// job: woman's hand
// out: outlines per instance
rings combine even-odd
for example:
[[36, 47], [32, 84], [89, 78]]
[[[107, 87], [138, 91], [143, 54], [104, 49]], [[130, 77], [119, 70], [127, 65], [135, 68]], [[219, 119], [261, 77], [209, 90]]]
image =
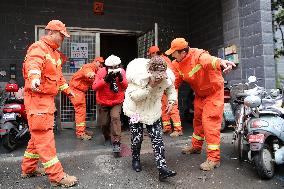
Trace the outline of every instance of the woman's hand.
[[149, 82], [149, 86], [153, 88], [160, 84], [161, 83], [163, 79], [156, 80], [152, 77], [151, 77]]

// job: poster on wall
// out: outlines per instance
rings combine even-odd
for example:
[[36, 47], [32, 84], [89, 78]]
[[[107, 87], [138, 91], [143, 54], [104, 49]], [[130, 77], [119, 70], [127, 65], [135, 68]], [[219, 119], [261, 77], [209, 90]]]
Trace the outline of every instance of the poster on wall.
[[71, 72], [72, 70], [76, 70], [75, 71], [79, 69], [86, 63], [86, 59], [82, 58], [70, 58], [69, 60], [70, 64], [70, 68]]
[[71, 43], [71, 58], [88, 58], [88, 43]]

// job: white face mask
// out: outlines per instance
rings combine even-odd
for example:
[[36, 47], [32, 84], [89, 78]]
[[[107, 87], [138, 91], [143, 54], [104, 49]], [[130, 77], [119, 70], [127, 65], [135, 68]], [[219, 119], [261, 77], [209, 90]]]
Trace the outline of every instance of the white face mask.
[[115, 73], [121, 72], [121, 68], [117, 68], [115, 69], [108, 69], [108, 73], [112, 72]]

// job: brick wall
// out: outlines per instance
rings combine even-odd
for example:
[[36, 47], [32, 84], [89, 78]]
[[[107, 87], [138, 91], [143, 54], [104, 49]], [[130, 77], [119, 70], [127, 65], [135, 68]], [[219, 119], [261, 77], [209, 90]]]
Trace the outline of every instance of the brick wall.
[[271, 5], [271, 1], [263, 0], [247, 0], [245, 1], [240, 1], [240, 23], [241, 45], [242, 51], [241, 55], [242, 67], [242, 79], [246, 79], [249, 75], [254, 75], [258, 78], [261, 78], [262, 80], [261, 84], [267, 88], [275, 88], [275, 62], [273, 56], [273, 45], [272, 22]]
[[275, 62], [273, 56], [273, 44], [272, 25], [271, 2], [266, 0], [222, 0], [222, 4], [224, 25], [224, 45], [236, 44], [238, 47], [238, 51], [240, 60], [240, 64], [236, 70], [225, 77], [233, 83], [244, 81], [251, 75], [254, 75], [262, 80], [259, 84], [267, 88], [275, 88]]
[[187, 37], [191, 47], [201, 48], [209, 51], [213, 55], [217, 55], [217, 51], [219, 47], [223, 45], [223, 24], [222, 15], [221, 0], [215, 0], [213, 1], [209, 0], [205, 0], [201, 1], [189, 1], [188, 6], [189, 20], [188, 33]]
[[[238, 48], [238, 54], [240, 58], [241, 56], [240, 43], [240, 25], [239, 6], [238, 1], [234, 0], [222, 0], [222, 11], [223, 25], [224, 47], [229, 46], [235, 44]], [[224, 75], [226, 81], [227, 80], [231, 84], [235, 83], [239, 83], [242, 79], [242, 68], [243, 67], [239, 66], [233, 70], [230, 74]]]
[[[117, 0], [113, 1], [109, 0], [104, 0], [105, 7], [104, 15], [93, 15], [93, 0], [24, 0], [19, 1], [15, 0], [1, 0], [0, 3], [1, 10], [0, 15], [0, 45], [1, 49], [0, 54], [0, 65], [2, 69], [6, 70], [9, 76], [9, 64], [16, 64], [18, 82], [23, 86], [22, 73], [21, 75], [22, 64], [26, 51], [27, 46], [34, 42], [35, 37], [34, 30], [34, 25], [46, 25], [50, 19], [58, 19], [64, 22], [67, 26], [72, 27], [98, 28], [109, 29], [145, 31], [154, 27], [154, 23], [157, 22], [160, 28], [160, 39], [159, 44], [163, 51], [168, 47], [170, 40], [176, 36], [183, 36], [187, 33], [188, 13], [185, 4], [187, 4], [187, 0], [181, 0], [177, 2], [173, 0]], [[8, 81], [8, 78], [0, 78], [0, 81]]]

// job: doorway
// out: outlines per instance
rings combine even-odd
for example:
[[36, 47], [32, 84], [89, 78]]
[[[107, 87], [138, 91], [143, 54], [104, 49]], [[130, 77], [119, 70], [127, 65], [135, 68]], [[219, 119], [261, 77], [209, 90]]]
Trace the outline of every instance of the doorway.
[[122, 67], [125, 69], [129, 62], [134, 59], [137, 58], [138, 51], [137, 42], [137, 36], [135, 35], [130, 35], [110, 34], [100, 34], [100, 55], [105, 59], [112, 54], [117, 56], [121, 59], [122, 63]]

